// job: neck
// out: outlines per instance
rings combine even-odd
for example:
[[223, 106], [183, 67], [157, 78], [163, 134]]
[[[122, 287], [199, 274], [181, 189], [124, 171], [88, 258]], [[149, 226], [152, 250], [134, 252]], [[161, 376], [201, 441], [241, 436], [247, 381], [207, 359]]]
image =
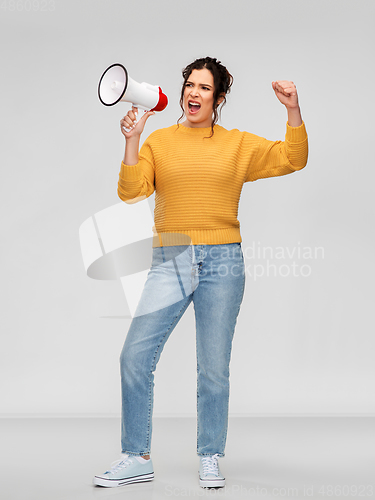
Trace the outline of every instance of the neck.
[[183, 126], [189, 128], [211, 128], [211, 122], [208, 124], [204, 123], [200, 123], [196, 124], [191, 122], [187, 120], [186, 120], [180, 124]]

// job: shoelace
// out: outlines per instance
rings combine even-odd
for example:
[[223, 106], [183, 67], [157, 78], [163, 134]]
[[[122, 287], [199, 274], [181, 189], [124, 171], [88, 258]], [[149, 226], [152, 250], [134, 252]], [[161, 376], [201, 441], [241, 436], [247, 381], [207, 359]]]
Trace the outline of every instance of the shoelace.
[[212, 474], [217, 475], [219, 474], [218, 465], [218, 454], [216, 454], [210, 457], [202, 457], [202, 461], [203, 473], [206, 474]]
[[129, 456], [128, 458], [120, 458], [119, 460], [115, 461], [111, 464], [111, 468], [108, 472], [107, 470], [106, 473], [113, 473], [117, 472], [122, 469], [126, 467], [132, 463], [132, 461]]

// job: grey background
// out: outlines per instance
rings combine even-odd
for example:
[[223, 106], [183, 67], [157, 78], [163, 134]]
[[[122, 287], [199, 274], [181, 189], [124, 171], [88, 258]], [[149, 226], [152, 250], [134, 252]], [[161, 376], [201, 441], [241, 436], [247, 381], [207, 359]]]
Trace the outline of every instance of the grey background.
[[[236, 331], [231, 366], [231, 415], [274, 414], [369, 414], [375, 413], [373, 291], [374, 268], [373, 227], [373, 89], [374, 3], [370, 1], [242, 1], [201, 0], [117, 1], [58, 1], [46, 4], [52, 10], [27, 10], [30, 4], [6, 2], [0, 13], [1, 65], [1, 289], [0, 414], [5, 415], [119, 415], [120, 409], [119, 355], [129, 324], [128, 311], [120, 281], [94, 281], [85, 276], [77, 232], [82, 222], [99, 211], [118, 203], [117, 182], [124, 145], [118, 122], [130, 107], [123, 103], [109, 109], [101, 105], [96, 94], [99, 77], [108, 65], [121, 61], [135, 80], [161, 86], [171, 102], [165, 111], [150, 118], [142, 140], [155, 129], [175, 123], [180, 114], [178, 102], [182, 80], [181, 69], [196, 58], [208, 55], [219, 58], [234, 76], [234, 86], [222, 115], [222, 126], [245, 130], [272, 140], [285, 139], [286, 111], [275, 96], [270, 83], [277, 79], [293, 80], [297, 86], [302, 114], [309, 135], [310, 153], [307, 168], [293, 175], [245, 184], [242, 194], [239, 214], [244, 250], [259, 247], [292, 249], [323, 247], [325, 256], [312, 259], [273, 259], [276, 265], [307, 264], [311, 272], [307, 277], [262, 276], [256, 279], [250, 272], [254, 263], [266, 267], [266, 259], [246, 258], [249, 267], [245, 296]], [[194, 415], [196, 384], [194, 314], [191, 306], [167, 343], [156, 372], [155, 415]]]

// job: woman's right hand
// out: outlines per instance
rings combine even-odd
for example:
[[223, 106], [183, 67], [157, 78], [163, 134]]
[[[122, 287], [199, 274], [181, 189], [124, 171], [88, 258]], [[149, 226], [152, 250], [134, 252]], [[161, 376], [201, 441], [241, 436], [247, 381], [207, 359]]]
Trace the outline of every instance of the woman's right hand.
[[135, 136], [139, 137], [142, 133], [146, 122], [149, 117], [155, 114], [154, 110], [145, 112], [138, 122], [136, 122], [138, 110], [139, 109], [133, 106], [132, 105], [132, 109], [128, 111], [127, 115], [124, 116], [122, 120], [120, 120], [121, 131], [125, 138], [129, 139]]

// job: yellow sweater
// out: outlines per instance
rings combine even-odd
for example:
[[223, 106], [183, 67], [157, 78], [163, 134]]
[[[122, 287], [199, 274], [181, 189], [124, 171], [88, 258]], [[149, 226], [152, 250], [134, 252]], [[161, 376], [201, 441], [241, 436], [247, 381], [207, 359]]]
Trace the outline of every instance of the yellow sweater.
[[284, 141], [270, 141], [250, 133], [237, 130], [227, 130], [221, 126], [215, 124], [213, 137], [209, 138], [211, 128], [189, 128], [175, 125], [155, 131], [145, 141], [140, 150], [138, 163], [132, 167], [121, 163], [118, 186], [118, 194], [120, 199], [128, 203], [133, 203], [149, 196], [155, 191], [154, 231], [156, 232], [152, 247], [186, 244], [187, 240], [193, 244], [221, 244], [241, 242], [240, 225], [237, 218], [239, 201], [243, 183], [257, 179], [285, 175], [301, 169], [306, 165], [308, 153], [308, 141], [304, 123], [298, 127], [290, 127], [288, 123]]

